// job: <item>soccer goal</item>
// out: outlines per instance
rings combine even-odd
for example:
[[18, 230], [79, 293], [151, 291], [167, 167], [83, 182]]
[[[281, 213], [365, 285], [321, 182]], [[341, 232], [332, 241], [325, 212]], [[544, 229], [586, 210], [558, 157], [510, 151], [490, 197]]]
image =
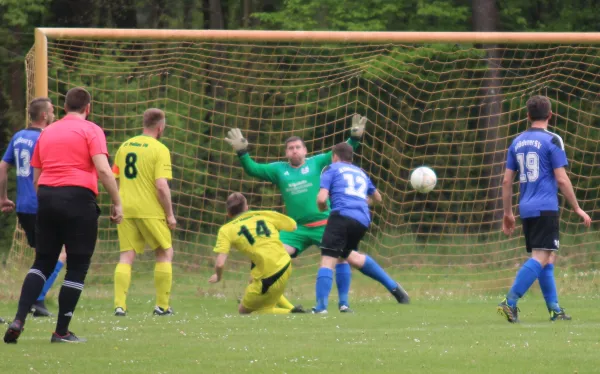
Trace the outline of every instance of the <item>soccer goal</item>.
[[[141, 131], [141, 114], [149, 107], [159, 107], [167, 112], [168, 127], [162, 140], [172, 151], [174, 178], [172, 185], [174, 206], [179, 225], [174, 234], [175, 262], [183, 273], [176, 273], [177, 287], [203, 287], [212, 266], [212, 248], [218, 227], [226, 221], [224, 201], [230, 192], [241, 191], [248, 197], [251, 208], [284, 211], [278, 190], [243, 173], [235, 155], [223, 139], [228, 129], [238, 126], [250, 141], [250, 155], [258, 162], [285, 161], [283, 141], [295, 134], [305, 139], [309, 154], [317, 154], [348, 138], [353, 113], [368, 116], [367, 132], [354, 160], [372, 177], [384, 196], [384, 205], [374, 208], [374, 224], [362, 249], [374, 256], [413, 294], [437, 296], [459, 293], [485, 294], [505, 291], [526, 255], [520, 227], [511, 238], [502, 235], [501, 183], [507, 147], [516, 134], [528, 128], [525, 104], [530, 95], [543, 94], [551, 98], [553, 113], [550, 130], [562, 136], [570, 163], [569, 174], [582, 207], [597, 221], [586, 231], [562, 200], [559, 270], [565, 272], [558, 287], [574, 286], [595, 279], [593, 270], [600, 259], [600, 103], [600, 33], [283, 32], [279, 31], [54, 29], [36, 29], [34, 46], [26, 58], [28, 98], [48, 95], [56, 107], [62, 107], [64, 93], [73, 86], [85, 86], [93, 96], [91, 119], [105, 130], [112, 156], [121, 142]], [[107, 221], [108, 199], [104, 192], [100, 197], [103, 215], [92, 276], [111, 279], [118, 253], [116, 228]], [[296, 260], [292, 288], [312, 294], [319, 252], [312, 248]], [[408, 182], [411, 170], [423, 164], [437, 172], [438, 186], [428, 194], [414, 192]], [[32, 255], [20, 231], [16, 230], [10, 260], [30, 260]], [[250, 265], [239, 256], [233, 266], [244, 280]], [[357, 285], [353, 290], [358, 294], [372, 292]]]

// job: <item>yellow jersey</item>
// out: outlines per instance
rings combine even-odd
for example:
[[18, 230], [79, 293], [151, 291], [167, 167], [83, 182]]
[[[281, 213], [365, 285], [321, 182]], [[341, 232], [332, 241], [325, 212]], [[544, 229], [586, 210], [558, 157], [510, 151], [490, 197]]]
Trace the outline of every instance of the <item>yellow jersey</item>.
[[228, 254], [232, 247], [240, 251], [250, 258], [254, 266], [251, 271], [253, 279], [263, 279], [275, 274], [291, 261], [290, 257], [279, 238], [279, 231], [294, 231], [297, 223], [292, 219], [282, 214], [271, 211], [246, 211], [221, 227], [218, 233], [217, 240], [214, 252]]
[[145, 135], [140, 135], [129, 139], [120, 146], [115, 156], [113, 171], [115, 177], [119, 179], [119, 190], [123, 207], [124, 218], [165, 218], [165, 213], [158, 199], [155, 181], [161, 178], [172, 179], [172, 170], [170, 153], [167, 147], [156, 139]]

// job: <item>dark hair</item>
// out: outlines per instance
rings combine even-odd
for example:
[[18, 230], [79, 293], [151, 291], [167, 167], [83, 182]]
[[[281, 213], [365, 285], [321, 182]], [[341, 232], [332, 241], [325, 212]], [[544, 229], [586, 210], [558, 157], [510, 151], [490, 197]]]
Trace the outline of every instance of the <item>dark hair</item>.
[[145, 111], [143, 115], [143, 126], [147, 128], [151, 128], [155, 126], [165, 119], [165, 114], [162, 110], [155, 108], [150, 108]]
[[68, 91], [65, 97], [65, 108], [67, 112], [74, 112], [83, 113], [86, 107], [91, 101], [91, 97], [88, 91], [81, 87], [75, 87]]
[[306, 146], [303, 140], [303, 139], [298, 136], [292, 136], [288, 138], [287, 138], [285, 142], [286, 149], [289, 143], [298, 141], [302, 142], [302, 145], [305, 146]]
[[353, 156], [353, 148], [348, 143], [344, 142], [343, 143], [339, 143], [334, 146], [333, 149], [333, 154], [339, 156], [337, 157], [341, 160], [340, 161], [348, 162], [352, 162]]
[[230, 217], [234, 217], [244, 212], [245, 204], [246, 206], [247, 201], [244, 195], [238, 192], [236, 192], [229, 195], [226, 202], [226, 206], [227, 212]]
[[31, 121], [35, 122], [41, 119], [42, 113], [48, 112], [48, 107], [47, 103], [51, 103], [51, 100], [49, 98], [42, 97], [36, 98], [32, 100], [29, 104], [28, 113], [31, 119]]
[[546, 120], [550, 116], [551, 110], [551, 105], [550, 101], [546, 96], [537, 95], [530, 98], [527, 102], [527, 108], [529, 116], [531, 121], [535, 121]]

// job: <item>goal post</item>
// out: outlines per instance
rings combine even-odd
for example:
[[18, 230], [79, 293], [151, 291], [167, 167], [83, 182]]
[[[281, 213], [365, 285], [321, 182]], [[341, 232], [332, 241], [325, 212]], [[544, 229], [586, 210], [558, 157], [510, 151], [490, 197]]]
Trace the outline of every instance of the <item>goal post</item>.
[[[524, 103], [532, 94], [545, 94], [551, 99], [554, 115], [550, 129], [563, 137], [570, 163], [569, 173], [582, 207], [595, 219], [593, 230], [582, 230], [575, 215], [561, 199], [561, 259], [556, 267], [583, 274], [580, 278], [569, 278], [569, 288], [595, 277], [589, 271], [600, 262], [600, 239], [598, 224], [600, 209], [600, 33], [366, 32], [212, 30], [163, 30], [39, 28], [35, 30], [35, 45], [26, 58], [28, 98], [47, 95], [58, 108], [67, 89], [79, 84], [89, 88], [93, 98], [91, 119], [106, 131], [111, 156], [122, 141], [140, 131], [142, 111], [153, 106], [166, 110], [168, 127], [162, 140], [172, 151], [174, 178], [172, 182], [173, 201], [179, 225], [174, 232], [175, 264], [187, 277], [178, 287], [215, 292], [215, 288], [201, 286], [212, 267], [212, 249], [217, 228], [226, 221], [223, 204], [227, 195], [237, 190], [248, 196], [251, 207], [285, 211], [278, 192], [272, 185], [244, 174], [232, 150], [222, 139], [230, 127], [240, 127], [251, 143], [250, 154], [257, 162], [285, 161], [282, 143], [287, 136], [298, 135], [305, 139], [310, 155], [321, 153], [349, 136], [351, 117], [356, 112], [368, 117], [367, 131], [354, 161], [369, 173], [384, 195], [385, 203], [373, 210], [374, 223], [361, 249], [376, 257], [412, 294], [431, 295], [496, 293], [507, 288], [526, 255], [520, 228], [511, 238], [501, 234], [501, 182], [506, 150], [515, 135], [528, 127]], [[99, 198], [104, 212], [91, 279], [110, 280], [118, 255], [116, 231], [106, 218], [108, 200], [103, 192]], [[295, 260], [292, 289], [309, 296], [313, 291], [319, 251], [312, 248]], [[418, 194], [408, 186], [410, 171], [424, 164], [436, 171], [439, 185], [429, 194]], [[230, 270], [237, 274], [235, 289], [242, 290], [249, 262], [235, 255]], [[17, 229], [10, 258], [27, 260], [31, 255]], [[357, 296], [386, 295], [379, 288], [361, 284], [357, 278], [353, 291]]]

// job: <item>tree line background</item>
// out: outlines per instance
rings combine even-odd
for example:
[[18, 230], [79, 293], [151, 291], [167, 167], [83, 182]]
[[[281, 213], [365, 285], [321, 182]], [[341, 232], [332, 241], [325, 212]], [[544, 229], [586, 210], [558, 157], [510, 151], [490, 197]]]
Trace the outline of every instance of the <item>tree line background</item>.
[[[33, 44], [34, 27], [172, 28], [177, 29], [271, 29], [294, 30], [403, 31], [600, 31], [600, 19], [595, 15], [600, 3], [595, 0], [577, 0], [569, 2], [554, 0], [440, 0], [434, 1], [412, 0], [206, 0], [0, 0], [0, 127], [0, 149], [4, 150], [11, 135], [25, 124], [25, 84], [24, 57]], [[523, 105], [522, 98], [503, 98], [502, 103], [493, 89], [498, 84], [492, 68], [490, 79], [482, 80], [482, 86], [474, 88], [480, 90], [483, 103], [474, 115], [483, 116], [499, 111], [510, 113], [512, 109]], [[380, 59], [379, 73], [402, 60], [418, 66], [425, 63], [431, 55], [460, 51], [459, 46], [434, 46], [425, 54], [389, 51], [390, 60]], [[367, 161], [386, 153], [388, 161], [401, 153], [393, 139], [386, 139], [385, 127], [380, 133], [372, 135], [373, 145], [363, 156]], [[389, 101], [385, 94], [402, 85], [401, 80], [390, 72], [387, 80], [379, 80], [376, 73], [367, 71], [357, 86], [375, 84], [380, 100]], [[194, 201], [192, 195], [203, 196], [204, 191], [191, 191], [195, 186], [181, 170], [178, 189], [192, 192], [175, 197], [175, 203], [192, 206], [202, 204], [205, 211], [218, 211], [207, 202]], [[488, 123], [478, 125], [477, 131], [464, 131], [465, 140], [507, 135], [496, 129], [501, 119], [490, 114]], [[472, 163], [493, 165], [486, 173], [499, 176], [502, 167], [498, 152], [486, 152], [487, 142], [482, 149], [462, 150], [471, 153], [482, 153]], [[14, 216], [1, 215], [0, 220], [0, 254], [9, 249], [15, 221]], [[483, 221], [498, 219], [498, 205], [478, 206], [476, 196], [464, 196], [461, 209], [493, 215]], [[593, 112], [599, 112], [593, 96], [580, 103], [575, 101], [589, 94], [575, 91], [575, 96], [556, 94], [555, 100], [569, 101], [569, 105]], [[368, 168], [386, 182], [391, 182], [388, 174], [406, 174], [406, 170], [391, 163], [373, 162]], [[476, 69], [487, 60], [498, 58], [498, 49], [488, 46], [480, 52], [465, 51], [463, 58], [476, 57], [479, 61], [464, 68]], [[183, 156], [182, 162], [189, 170], [197, 167], [193, 160], [201, 156], [174, 142], [171, 146], [175, 152]], [[588, 74], [600, 73], [585, 68], [593, 65], [598, 70], [597, 56], [591, 56], [592, 61], [580, 61], [584, 65], [580, 76], [570, 74], [570, 80], [593, 80]], [[591, 165], [598, 165], [600, 161], [592, 153], [572, 172], [589, 176]], [[435, 120], [436, 111], [431, 111], [416, 120], [413, 128], [407, 127], [405, 136], [422, 133], [417, 123]], [[260, 161], [280, 157], [281, 150], [275, 146], [255, 155]], [[593, 180], [588, 178], [586, 188], [592, 189], [584, 198], [592, 200], [599, 196]], [[269, 111], [259, 114], [264, 118], [284, 118], [286, 113]], [[368, 104], [373, 97], [365, 93], [373, 88], [364, 86], [359, 102]], [[597, 137], [599, 132], [580, 134], [575, 126], [564, 130], [584, 137]], [[332, 122], [343, 113], [330, 112], [319, 121]], [[273, 140], [263, 139], [259, 134], [250, 141], [259, 144], [273, 144]], [[240, 92], [217, 92], [224, 97], [239, 99]], [[235, 163], [232, 156], [219, 156], [222, 165]], [[401, 105], [408, 107], [425, 105], [417, 100], [408, 100]], [[190, 220], [183, 232], [193, 232], [199, 229]], [[271, 102], [282, 102], [298, 98], [273, 96]], [[433, 92], [438, 87], [434, 80], [422, 87]], [[433, 215], [430, 220], [440, 219], [438, 227], [443, 227], [446, 217]], [[399, 119], [381, 107], [381, 114], [393, 120]], [[320, 139], [327, 130], [323, 128], [310, 135]], [[227, 118], [209, 118], [211, 122], [227, 124]], [[596, 151], [597, 143], [586, 143], [585, 150]], [[429, 149], [431, 154], [445, 154], [448, 149]], [[468, 177], [471, 170], [464, 175], [443, 175], [447, 178]], [[423, 137], [413, 141], [424, 144], [432, 139]], [[14, 183], [10, 183], [9, 194], [14, 197]], [[240, 187], [235, 180], [228, 186], [233, 189]], [[260, 193], [273, 192], [273, 188], [265, 187]], [[219, 106], [218, 99], [204, 105]], [[465, 108], [482, 102], [462, 103]], [[442, 124], [432, 130], [449, 130]], [[218, 87], [208, 80], [209, 90]], [[431, 99], [444, 99], [444, 92]], [[55, 70], [65, 61], [55, 61]], [[465, 122], [462, 129], [469, 130], [469, 123]], [[401, 202], [403, 196], [397, 195], [394, 200]], [[224, 170], [234, 177], [236, 171]], [[198, 128], [198, 137], [206, 129]], [[109, 103], [114, 97], [103, 97]], [[402, 57], [393, 57], [394, 53], [401, 53]], [[452, 138], [458, 145], [462, 139]], [[186, 138], [188, 143], [199, 140]], [[414, 220], [424, 220], [420, 214]], [[460, 182], [454, 189], [462, 189]], [[335, 95], [335, 89], [326, 94]], [[202, 84], [197, 89], [207, 89]], [[309, 147], [319, 147], [318, 142]], [[269, 131], [268, 125], [261, 130]], [[447, 162], [459, 163], [458, 159]], [[317, 96], [323, 92], [312, 92]]]

